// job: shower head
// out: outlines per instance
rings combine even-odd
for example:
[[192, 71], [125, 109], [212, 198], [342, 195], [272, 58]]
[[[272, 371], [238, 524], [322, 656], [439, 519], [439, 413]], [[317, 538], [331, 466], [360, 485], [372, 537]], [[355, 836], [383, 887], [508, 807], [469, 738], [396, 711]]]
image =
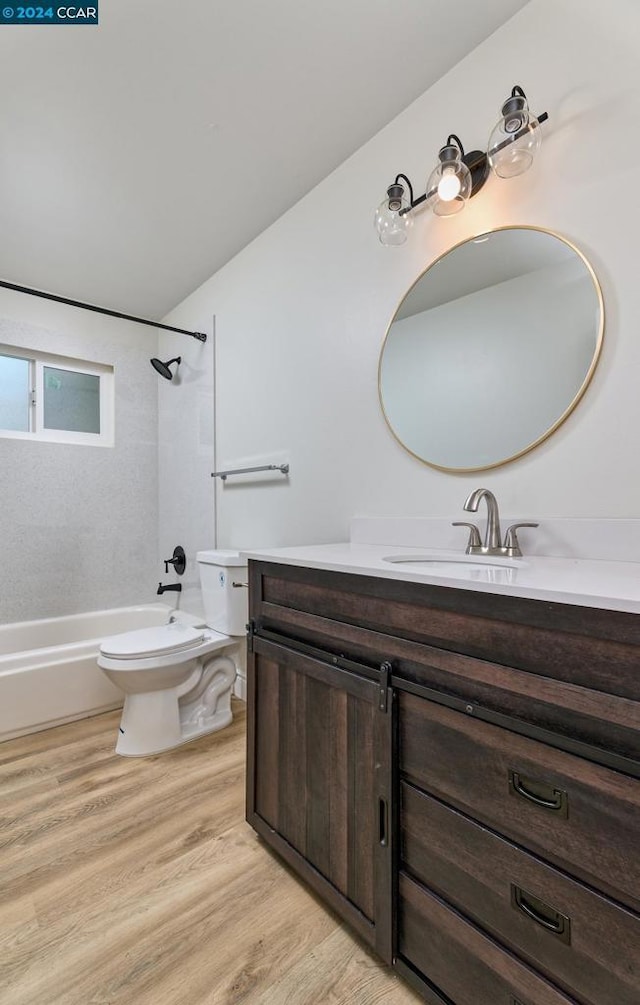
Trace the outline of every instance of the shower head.
[[172, 380], [174, 375], [169, 368], [174, 363], [181, 364], [181, 357], [177, 357], [166, 362], [163, 362], [156, 358], [151, 358], [150, 361], [155, 370], [163, 377], [168, 380]]

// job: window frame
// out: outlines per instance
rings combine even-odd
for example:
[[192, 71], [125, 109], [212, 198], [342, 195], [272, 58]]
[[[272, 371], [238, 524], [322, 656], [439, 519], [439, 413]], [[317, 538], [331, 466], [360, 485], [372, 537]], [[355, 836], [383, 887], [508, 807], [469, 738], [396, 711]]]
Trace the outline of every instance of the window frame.
[[[109, 447], [114, 447], [114, 366], [33, 350], [23, 347], [0, 344], [0, 356], [17, 358], [29, 362], [29, 401], [28, 406], [29, 430], [0, 429], [0, 438], [18, 439], [26, 441], [60, 443]], [[100, 432], [96, 433], [59, 429], [49, 429], [44, 426], [44, 367], [54, 368], [99, 377]]]

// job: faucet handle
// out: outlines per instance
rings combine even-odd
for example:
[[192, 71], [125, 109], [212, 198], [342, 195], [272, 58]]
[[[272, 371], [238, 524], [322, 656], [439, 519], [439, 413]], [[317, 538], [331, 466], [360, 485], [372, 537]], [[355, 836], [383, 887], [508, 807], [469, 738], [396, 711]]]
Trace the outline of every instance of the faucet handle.
[[471, 549], [480, 548], [483, 546], [482, 545], [479, 528], [474, 524], [466, 522], [460, 522], [452, 522], [452, 526], [460, 526], [469, 528], [470, 531], [466, 549], [467, 554], [471, 553]]
[[522, 522], [513, 525], [508, 528], [505, 535], [504, 546], [507, 550], [509, 557], [521, 557], [522, 553], [517, 536], [517, 530], [523, 527], [537, 528], [540, 524], [531, 522]]
[[165, 574], [169, 574], [169, 565], [173, 565], [175, 572], [179, 575], [183, 575], [186, 567], [186, 557], [184, 549], [180, 546], [176, 546], [174, 549], [172, 558], [164, 560], [165, 570]]

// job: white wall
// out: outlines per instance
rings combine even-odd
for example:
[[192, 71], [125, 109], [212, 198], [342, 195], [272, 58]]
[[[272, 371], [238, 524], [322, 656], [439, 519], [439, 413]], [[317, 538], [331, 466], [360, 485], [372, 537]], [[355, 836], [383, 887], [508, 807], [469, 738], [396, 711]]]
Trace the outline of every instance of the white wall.
[[[534, 0], [175, 310], [169, 318], [186, 327], [203, 328], [216, 315], [218, 388], [217, 411], [218, 464], [288, 455], [291, 478], [233, 486], [217, 484], [220, 546], [264, 546], [345, 539], [352, 514], [459, 517], [468, 490], [483, 484], [495, 491], [505, 513], [542, 519], [553, 516], [631, 517], [640, 513], [640, 482], [633, 439], [639, 429], [640, 303], [636, 247], [640, 226], [637, 173], [640, 156], [640, 77], [640, 3], [621, 0], [607, 7], [598, 0]], [[548, 441], [516, 462], [481, 475], [453, 475], [432, 470], [400, 449], [383, 420], [377, 393], [378, 356], [388, 323], [406, 289], [433, 259], [464, 238], [509, 223], [551, 228], [575, 243], [591, 261], [603, 287], [606, 316], [605, 345], [594, 379], [574, 413]], [[538, 161], [529, 173], [506, 182], [492, 178], [458, 218], [417, 217], [410, 246], [390, 250], [378, 244], [372, 226], [373, 212], [397, 171], [407, 172], [419, 189], [435, 161], [438, 149], [452, 130], [470, 147], [484, 147], [504, 99], [516, 82], [525, 88], [534, 110], [550, 112]], [[183, 506], [171, 506], [169, 499], [183, 460], [165, 455], [160, 489], [166, 504], [162, 538], [167, 546], [197, 523], [197, 547], [212, 545], [213, 488], [201, 468], [179, 491]], [[190, 398], [210, 390], [210, 365], [191, 385]], [[188, 417], [192, 455], [197, 455], [199, 433]]]
[[157, 547], [158, 506], [157, 453], [157, 377], [148, 362], [156, 353], [157, 339], [154, 330], [3, 289], [0, 293], [0, 342], [113, 365], [115, 382], [115, 446], [111, 448], [0, 438], [0, 547], [3, 569], [0, 591], [0, 622], [34, 619], [154, 600], [159, 574]]

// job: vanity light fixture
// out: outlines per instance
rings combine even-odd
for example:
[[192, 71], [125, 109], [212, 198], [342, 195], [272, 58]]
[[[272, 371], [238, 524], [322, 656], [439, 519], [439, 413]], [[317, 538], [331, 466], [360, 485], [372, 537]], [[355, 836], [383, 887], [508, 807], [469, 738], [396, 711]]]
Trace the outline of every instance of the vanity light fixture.
[[449, 135], [445, 145], [440, 149], [438, 163], [428, 178], [425, 193], [415, 198], [410, 179], [403, 173], [398, 174], [387, 190], [386, 197], [376, 211], [374, 224], [382, 245], [397, 246], [405, 243], [412, 225], [412, 211], [423, 203], [438, 216], [452, 215], [462, 210], [469, 199], [481, 190], [491, 170], [500, 178], [509, 178], [521, 174], [531, 166], [541, 141], [540, 126], [549, 116], [545, 112], [536, 117], [530, 113], [525, 93], [517, 84], [502, 106], [500, 119], [490, 135], [487, 152], [476, 150], [466, 153], [459, 137], [454, 134]]

